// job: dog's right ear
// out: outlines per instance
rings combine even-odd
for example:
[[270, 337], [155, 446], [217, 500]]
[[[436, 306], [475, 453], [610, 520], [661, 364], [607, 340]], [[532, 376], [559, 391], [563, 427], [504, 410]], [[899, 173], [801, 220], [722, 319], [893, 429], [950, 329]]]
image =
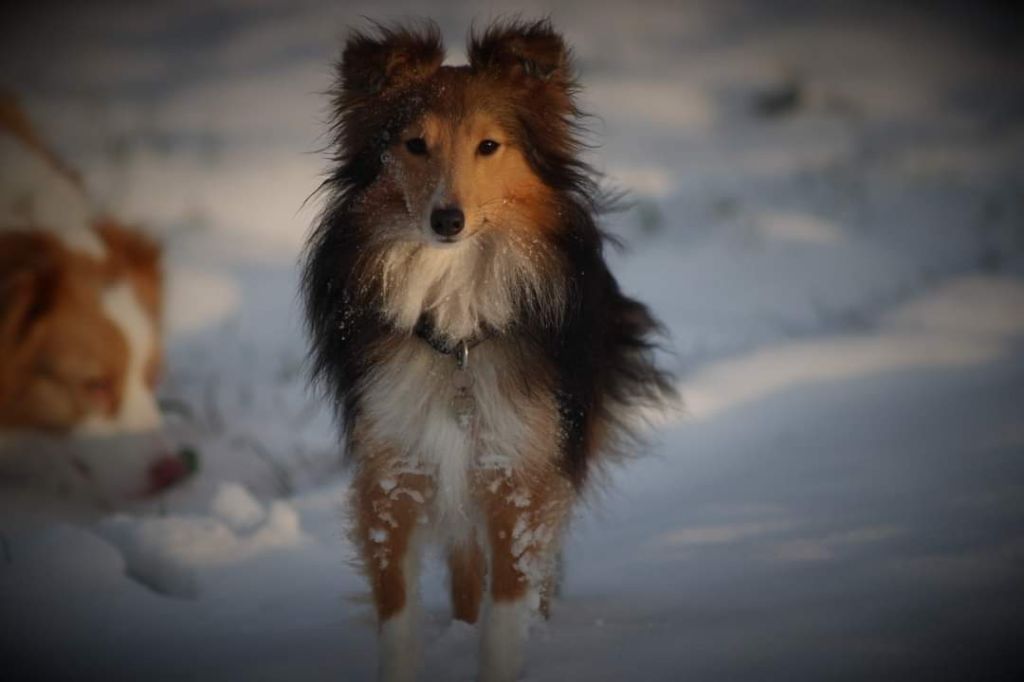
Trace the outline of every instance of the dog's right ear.
[[158, 243], [138, 230], [126, 227], [109, 218], [101, 218], [96, 225], [96, 230], [103, 241], [109, 253], [109, 272], [116, 276], [122, 273], [126, 274], [137, 287], [137, 293], [148, 310], [159, 320], [163, 309], [163, 272], [161, 250]]
[[376, 96], [388, 90], [428, 78], [441, 66], [444, 58], [444, 51], [438, 26], [432, 22], [426, 22], [419, 31], [406, 27], [376, 25], [373, 33], [353, 31], [346, 42], [340, 66], [341, 88], [345, 94], [359, 97]]

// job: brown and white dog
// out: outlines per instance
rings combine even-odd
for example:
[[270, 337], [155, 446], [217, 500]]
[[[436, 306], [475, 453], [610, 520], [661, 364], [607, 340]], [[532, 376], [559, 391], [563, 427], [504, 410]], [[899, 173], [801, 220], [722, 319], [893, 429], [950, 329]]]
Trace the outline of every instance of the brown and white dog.
[[325, 185], [329, 201], [308, 246], [303, 286], [316, 376], [337, 406], [354, 475], [352, 535], [371, 585], [380, 626], [379, 674], [382, 681], [409, 680], [415, 676], [417, 558], [422, 539], [438, 540], [448, 552], [454, 618], [474, 623], [483, 607], [480, 680], [511, 681], [518, 677], [528, 619], [533, 610], [547, 611], [553, 560], [573, 507], [602, 463], [628, 449], [636, 407], [660, 405], [674, 394], [668, 376], [655, 365], [652, 338], [658, 326], [644, 305], [622, 294], [602, 256], [603, 236], [594, 219], [603, 205], [595, 173], [579, 159], [578, 120], [570, 55], [561, 37], [543, 22], [498, 24], [470, 40], [468, 66], [446, 66], [438, 29], [377, 28], [373, 33], [354, 33], [345, 44], [334, 103], [337, 165]]
[[161, 417], [153, 390], [160, 374], [162, 277], [160, 250], [150, 238], [98, 215], [77, 178], [44, 146], [12, 97], [0, 94], [0, 474], [5, 484], [39, 483], [72, 495], [110, 501], [156, 492], [179, 479], [187, 472], [182, 459], [169, 453], [160, 435]]

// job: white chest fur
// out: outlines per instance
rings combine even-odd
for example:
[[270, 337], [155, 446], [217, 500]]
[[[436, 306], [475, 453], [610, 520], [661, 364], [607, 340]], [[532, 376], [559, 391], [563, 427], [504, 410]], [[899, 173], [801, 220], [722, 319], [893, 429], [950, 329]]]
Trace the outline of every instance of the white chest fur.
[[485, 327], [502, 330], [513, 321], [517, 308], [527, 305], [553, 321], [560, 315], [564, 291], [543, 267], [552, 258], [542, 244], [511, 234], [499, 238], [484, 234], [452, 247], [435, 248], [414, 242], [402, 242], [391, 247], [382, 258], [380, 273], [384, 296], [384, 314], [399, 329], [413, 329], [423, 313], [431, 314], [437, 331], [454, 341], [477, 335]]

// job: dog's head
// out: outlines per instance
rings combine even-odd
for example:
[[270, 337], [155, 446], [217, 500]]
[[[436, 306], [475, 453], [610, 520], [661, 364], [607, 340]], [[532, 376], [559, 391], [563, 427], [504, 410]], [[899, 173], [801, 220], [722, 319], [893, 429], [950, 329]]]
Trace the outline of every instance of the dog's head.
[[141, 233], [110, 220], [97, 217], [79, 181], [43, 145], [12, 98], [0, 96], [0, 167], [5, 179], [0, 191], [0, 473], [5, 479], [66, 477], [62, 471], [71, 467], [73, 479], [109, 498], [156, 491], [185, 474], [184, 462], [169, 453], [161, 434], [161, 417], [154, 390], [161, 368], [160, 324], [162, 292], [161, 254], [157, 245]]
[[169, 450], [161, 431], [161, 417], [154, 390], [161, 370], [159, 250], [145, 236], [107, 223], [96, 229], [107, 252], [103, 261], [73, 251], [51, 234], [39, 231], [0, 231], [0, 473], [4, 478], [61, 490], [66, 495], [111, 501], [157, 492], [186, 476], [186, 461]]
[[579, 144], [575, 135], [578, 112], [573, 101], [574, 82], [569, 49], [547, 22], [499, 24], [470, 39], [468, 66], [443, 66], [444, 53], [437, 28], [430, 24], [419, 30], [380, 27], [372, 34], [354, 33], [344, 47], [336, 102], [338, 143], [342, 156], [337, 180], [360, 192], [359, 209], [372, 217], [383, 238], [418, 240], [439, 248], [468, 241], [484, 231], [542, 230], [552, 224], [558, 192], [588, 193], [591, 189], [585, 168], [576, 158]]
[[145, 237], [108, 224], [99, 231], [108, 250], [107, 259], [102, 261], [71, 251], [52, 235], [38, 231], [12, 231], [0, 234], [0, 351], [0, 428], [30, 430], [73, 435], [95, 435], [152, 430], [161, 425], [153, 390], [160, 369], [159, 322], [160, 285], [158, 251]]

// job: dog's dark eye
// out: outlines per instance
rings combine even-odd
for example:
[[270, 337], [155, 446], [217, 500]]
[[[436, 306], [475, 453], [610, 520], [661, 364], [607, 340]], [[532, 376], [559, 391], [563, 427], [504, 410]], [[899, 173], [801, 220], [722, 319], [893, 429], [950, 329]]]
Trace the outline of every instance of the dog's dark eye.
[[494, 153], [499, 147], [501, 144], [493, 140], [487, 139], [481, 142], [478, 147], [478, 153], [483, 156], [488, 156]]
[[428, 150], [426, 142], [421, 136], [416, 138], [411, 138], [405, 142], [405, 146], [410, 153], [414, 155], [426, 155]]

